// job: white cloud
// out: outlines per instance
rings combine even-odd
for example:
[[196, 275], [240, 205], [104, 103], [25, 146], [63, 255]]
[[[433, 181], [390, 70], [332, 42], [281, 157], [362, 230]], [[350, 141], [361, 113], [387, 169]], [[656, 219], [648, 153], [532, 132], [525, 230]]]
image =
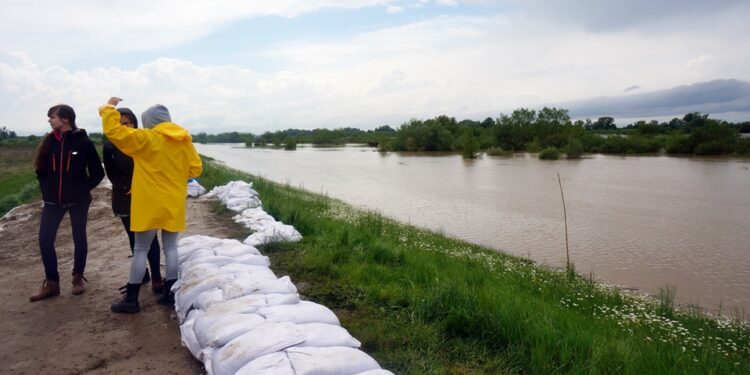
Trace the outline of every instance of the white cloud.
[[[472, 17], [445, 16], [324, 41], [288, 41], [270, 50], [257, 51], [256, 58], [266, 59], [278, 67], [276, 72], [259, 73], [237, 65], [199, 64], [183, 60], [160, 58], [129, 70], [112, 67], [78, 71], [45, 62], [31, 53], [0, 53], [0, 125], [23, 133], [47, 131], [46, 109], [62, 101], [76, 107], [82, 126], [95, 130], [100, 128], [96, 108], [112, 94], [126, 98], [125, 104], [138, 112], [157, 101], [169, 106], [176, 120], [195, 132], [245, 131], [260, 132], [274, 129], [352, 126], [370, 128], [387, 123], [395, 127], [412, 117], [423, 118], [444, 114], [459, 117], [484, 118], [522, 106], [536, 106], [606, 95], [616, 95], [636, 83], [648, 91], [719, 78], [750, 80], [750, 39], [744, 37], [746, 13], [716, 12], [706, 16], [701, 23], [689, 23], [676, 29], [674, 22], [650, 29], [649, 34], [637, 29], [593, 33], [577, 24], [550, 22], [523, 11]], [[339, 2], [317, 2], [317, 6], [341, 6]], [[125, 23], [130, 17], [117, 20], [116, 24]], [[59, 49], [50, 49], [45, 53], [56, 54]], [[377, 3], [363, 0], [351, 4]], [[92, 41], [77, 41], [81, 46]], [[283, 14], [282, 7], [273, 11]]]
[[401, 13], [404, 11], [403, 7], [398, 6], [388, 5], [386, 10], [388, 11], [386, 12], [392, 14], [397, 13]]
[[393, 0], [278, 0], [273, 2], [257, 0], [227, 0], [205, 1], [150, 0], [101, 2], [92, 0], [78, 0], [73, 3], [53, 0], [37, 1], [10, 0], [3, 3], [3, 21], [0, 25], [0, 46], [6, 50], [24, 51], [36, 61], [42, 61], [46, 64], [59, 64], [83, 53], [92, 54], [103, 54], [116, 51], [153, 50], [179, 45], [207, 35], [231, 23], [262, 16], [295, 17], [302, 14], [329, 8], [353, 9], [388, 4]]

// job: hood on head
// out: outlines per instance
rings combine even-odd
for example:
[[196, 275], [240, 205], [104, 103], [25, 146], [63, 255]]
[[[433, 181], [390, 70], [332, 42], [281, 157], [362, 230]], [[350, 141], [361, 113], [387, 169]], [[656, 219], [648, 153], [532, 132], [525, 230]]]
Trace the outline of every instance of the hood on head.
[[137, 117], [133, 112], [133, 111], [128, 108], [120, 107], [122, 108], [117, 108], [117, 111], [122, 115], [129, 117], [133, 122], [135, 126], [135, 128], [138, 128], [138, 121]]
[[142, 113], [142, 121], [144, 128], [152, 128], [156, 125], [163, 122], [171, 122], [171, 118], [168, 110], [165, 106], [160, 104], [157, 104], [152, 106]]

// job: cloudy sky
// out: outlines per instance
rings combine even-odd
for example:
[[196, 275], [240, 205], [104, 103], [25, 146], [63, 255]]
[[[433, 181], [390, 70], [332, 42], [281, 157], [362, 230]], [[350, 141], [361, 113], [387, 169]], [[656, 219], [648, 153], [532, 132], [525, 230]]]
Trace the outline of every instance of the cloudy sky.
[[[96, 108], [114, 94], [125, 99], [124, 104], [139, 113], [153, 103], [168, 105], [175, 120], [194, 132], [242, 131], [258, 133], [280, 129], [353, 126], [368, 130], [387, 123], [395, 127], [411, 118], [429, 118], [443, 113], [460, 119], [494, 117], [520, 107], [537, 108], [546, 104], [570, 103], [581, 116], [610, 115], [637, 119], [639, 112], [630, 99], [627, 110], [619, 114], [617, 107], [601, 105], [633, 96], [649, 101], [656, 95], [669, 94], [676, 88], [716, 80], [742, 86], [750, 79], [749, 1], [645, 0], [606, 2], [595, 0], [542, 1], [538, 0], [408, 0], [245, 0], [51, 1], [2, 0], [3, 21], [0, 25], [0, 125], [24, 134], [47, 132], [46, 111], [52, 104], [67, 103], [76, 109], [81, 127], [100, 132]], [[733, 119], [750, 119], [750, 106], [737, 105], [745, 99], [733, 97], [731, 109], [716, 103], [671, 103], [672, 107], [644, 110], [644, 116], [665, 117], [689, 108], [718, 114], [731, 111]]]

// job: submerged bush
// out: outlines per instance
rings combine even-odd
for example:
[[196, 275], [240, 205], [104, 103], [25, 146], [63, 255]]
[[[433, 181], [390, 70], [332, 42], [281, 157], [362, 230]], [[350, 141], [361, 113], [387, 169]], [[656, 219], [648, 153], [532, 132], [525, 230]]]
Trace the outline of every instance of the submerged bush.
[[485, 150], [486, 154], [490, 156], [510, 156], [514, 153], [513, 152], [512, 150], [505, 150], [499, 147], [494, 147]]
[[582, 144], [579, 140], [575, 139], [569, 139], [565, 147], [564, 151], [568, 159], [569, 158], [580, 158], [584, 152], [584, 149]]
[[541, 151], [539, 155], [539, 159], [542, 160], [555, 160], [559, 159], [559, 152], [557, 148], [553, 147], [549, 147]]

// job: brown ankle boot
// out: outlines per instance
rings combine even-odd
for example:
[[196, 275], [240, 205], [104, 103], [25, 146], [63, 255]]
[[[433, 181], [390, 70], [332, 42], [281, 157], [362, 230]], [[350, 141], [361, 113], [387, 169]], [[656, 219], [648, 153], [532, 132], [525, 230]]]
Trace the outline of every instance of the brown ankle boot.
[[151, 280], [151, 284], [153, 293], [158, 294], [159, 294], [163, 293], [164, 287], [164, 282], [162, 278], [160, 277], [152, 277]]
[[88, 282], [88, 280], [81, 274], [74, 273], [73, 275], [72, 284], [72, 294], [75, 295], [79, 295], [85, 292], [86, 289], [84, 285], [84, 281]]
[[59, 282], [46, 279], [48, 280], [44, 281], [40, 290], [37, 294], [33, 295], [29, 298], [31, 302], [39, 301], [50, 297], [57, 296], [60, 294]]

